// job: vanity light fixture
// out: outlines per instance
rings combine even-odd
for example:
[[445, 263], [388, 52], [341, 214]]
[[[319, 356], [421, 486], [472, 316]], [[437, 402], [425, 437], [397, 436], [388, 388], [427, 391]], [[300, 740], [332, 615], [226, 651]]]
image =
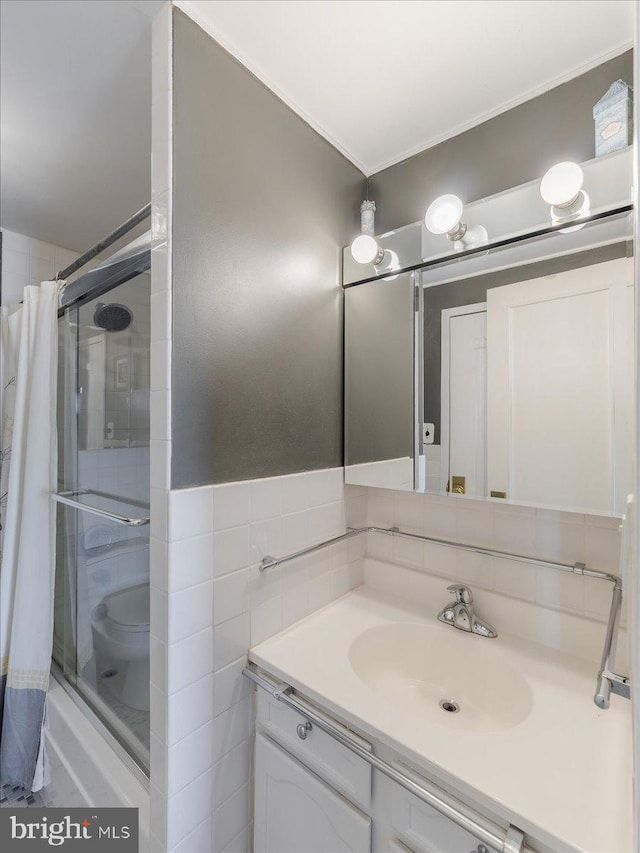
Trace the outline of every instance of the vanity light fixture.
[[384, 260], [385, 250], [381, 247], [379, 247], [373, 235], [375, 228], [375, 202], [368, 200], [362, 202], [360, 209], [361, 217], [361, 233], [353, 241], [351, 245], [351, 254], [355, 261], [362, 264], [371, 264], [378, 265]]
[[432, 233], [438, 235], [446, 235], [449, 240], [454, 243], [454, 249], [459, 250], [480, 245], [488, 241], [488, 235], [486, 229], [480, 225], [469, 227], [462, 220], [464, 205], [460, 198], [452, 194], [445, 194], [435, 199], [429, 206], [425, 215], [425, 226]]
[[379, 247], [376, 241], [371, 235], [365, 234], [361, 234], [354, 239], [351, 245], [351, 253], [355, 261], [362, 264], [374, 264], [379, 263], [382, 259], [385, 251]]
[[542, 198], [551, 208], [551, 219], [554, 224], [572, 221], [588, 213], [590, 204], [589, 197], [582, 188], [584, 181], [584, 174], [582, 168], [576, 163], [569, 161], [563, 161], [550, 168], [543, 177], [540, 183], [540, 194]]
[[[377, 273], [378, 272], [393, 272], [400, 269], [399, 257], [395, 251], [388, 249], [384, 249], [382, 259], [378, 262], [375, 263]], [[396, 276], [387, 276], [389, 280], [396, 278]]]

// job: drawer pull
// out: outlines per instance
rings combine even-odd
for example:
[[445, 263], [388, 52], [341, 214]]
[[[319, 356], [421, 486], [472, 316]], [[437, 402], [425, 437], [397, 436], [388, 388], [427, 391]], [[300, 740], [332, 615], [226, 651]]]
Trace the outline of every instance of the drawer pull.
[[308, 720], [303, 724], [301, 723], [297, 725], [297, 733], [299, 738], [303, 740], [307, 738], [308, 734], [312, 729], [312, 725]]

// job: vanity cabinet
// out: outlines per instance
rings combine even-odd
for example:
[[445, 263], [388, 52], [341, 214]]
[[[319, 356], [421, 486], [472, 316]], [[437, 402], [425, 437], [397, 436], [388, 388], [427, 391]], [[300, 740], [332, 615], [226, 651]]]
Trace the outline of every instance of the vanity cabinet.
[[[369, 765], [364, 759], [307, 721], [303, 715], [279, 702], [263, 691], [257, 691], [258, 706], [255, 757], [255, 800], [254, 853], [341, 853], [347, 851], [362, 853], [495, 853], [471, 834]], [[371, 749], [370, 744], [348, 731], [364, 748]]]
[[334, 853], [364, 853], [371, 850], [371, 819], [360, 812], [286, 751], [262, 734], [256, 736], [255, 763], [255, 804], [254, 853], [326, 853], [330, 851]]
[[482, 843], [471, 834], [397, 784], [393, 783], [391, 800], [392, 828], [405, 849], [415, 851], [428, 851], [428, 853], [498, 853], [493, 849]]

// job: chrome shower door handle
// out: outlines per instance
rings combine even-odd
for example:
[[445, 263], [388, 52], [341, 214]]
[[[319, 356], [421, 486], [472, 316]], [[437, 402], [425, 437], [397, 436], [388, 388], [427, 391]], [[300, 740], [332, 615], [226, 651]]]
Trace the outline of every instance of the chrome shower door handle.
[[51, 494], [51, 500], [78, 510], [104, 518], [115, 523], [133, 527], [141, 526], [149, 524], [150, 520], [150, 516], [131, 517], [115, 513], [85, 504], [73, 497], [86, 494], [92, 494], [91, 490], [76, 490], [74, 491], [59, 492]]

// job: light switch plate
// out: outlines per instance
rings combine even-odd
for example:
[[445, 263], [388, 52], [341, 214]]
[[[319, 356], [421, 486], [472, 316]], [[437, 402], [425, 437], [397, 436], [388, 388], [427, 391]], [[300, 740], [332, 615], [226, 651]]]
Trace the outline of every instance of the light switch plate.
[[435, 429], [434, 424], [430, 423], [423, 423], [423, 444], [434, 444], [434, 437]]

